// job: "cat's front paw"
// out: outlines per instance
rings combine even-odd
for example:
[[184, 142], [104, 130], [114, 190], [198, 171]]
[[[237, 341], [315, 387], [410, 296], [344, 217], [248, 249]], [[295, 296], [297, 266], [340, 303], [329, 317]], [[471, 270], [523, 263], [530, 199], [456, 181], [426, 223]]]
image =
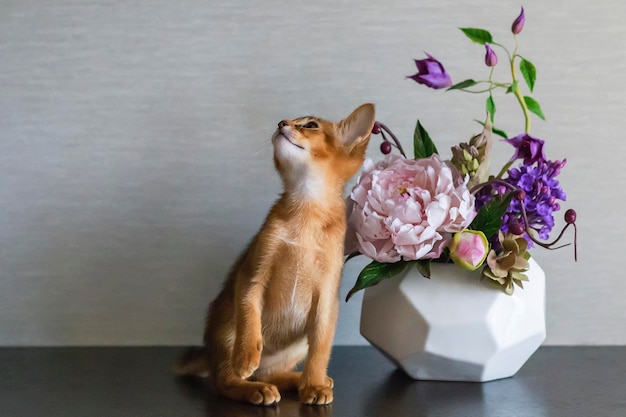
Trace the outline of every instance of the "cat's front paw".
[[316, 405], [325, 405], [330, 404], [333, 400], [332, 379], [329, 378], [330, 382], [329, 383], [330, 386], [306, 386], [299, 389], [299, 397], [301, 402], [305, 404]]
[[262, 349], [262, 340], [248, 343], [235, 343], [233, 354], [232, 363], [233, 369], [236, 376], [243, 379], [248, 378], [259, 368]]

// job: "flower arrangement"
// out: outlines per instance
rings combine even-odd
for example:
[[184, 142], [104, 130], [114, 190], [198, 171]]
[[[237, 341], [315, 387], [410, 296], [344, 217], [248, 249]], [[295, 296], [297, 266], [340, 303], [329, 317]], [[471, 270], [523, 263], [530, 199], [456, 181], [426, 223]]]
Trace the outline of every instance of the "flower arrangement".
[[[397, 138], [385, 124], [376, 121], [372, 133], [382, 137], [380, 150], [386, 156], [380, 161], [365, 160], [360, 178], [348, 198], [348, 234], [345, 245], [348, 258], [362, 253], [374, 260], [362, 270], [347, 299], [356, 292], [398, 274], [414, 264], [425, 277], [430, 278], [430, 262], [452, 262], [463, 269], [480, 270], [480, 277], [511, 295], [516, 285], [522, 288], [529, 268], [529, 249], [536, 245], [552, 250], [570, 225], [574, 227], [574, 255], [576, 259], [576, 213], [572, 208], [565, 212], [565, 225], [556, 239], [546, 242], [555, 224], [553, 215], [567, 197], [556, 179], [567, 160], [548, 160], [544, 151], [545, 141], [530, 135], [531, 113], [545, 120], [540, 104], [529, 95], [523, 95], [520, 73], [529, 92], [533, 92], [536, 79], [536, 67], [518, 52], [517, 36], [522, 32], [525, 21], [524, 8], [511, 26], [515, 46], [512, 52], [503, 45], [494, 41], [489, 31], [476, 28], [461, 28], [462, 32], [473, 42], [483, 45], [485, 49], [484, 63], [489, 69], [489, 78], [482, 81], [467, 79], [455, 84], [440, 62], [428, 53], [425, 59], [415, 60], [417, 73], [407, 78], [434, 89], [444, 89], [487, 95], [485, 108], [487, 116], [481, 133], [451, 149], [452, 157], [444, 161], [426, 130], [418, 119], [414, 135], [414, 159], [408, 159]], [[494, 127], [496, 110], [494, 94], [498, 89], [514, 97], [521, 107], [525, 123], [524, 132], [513, 137]], [[503, 142], [513, 147], [513, 155], [496, 175], [490, 175], [490, 159], [494, 134], [504, 137]], [[494, 47], [504, 51], [510, 68], [510, 80], [503, 82], [494, 80], [494, 68], [499, 63]], [[390, 153], [395, 146], [400, 155]]]

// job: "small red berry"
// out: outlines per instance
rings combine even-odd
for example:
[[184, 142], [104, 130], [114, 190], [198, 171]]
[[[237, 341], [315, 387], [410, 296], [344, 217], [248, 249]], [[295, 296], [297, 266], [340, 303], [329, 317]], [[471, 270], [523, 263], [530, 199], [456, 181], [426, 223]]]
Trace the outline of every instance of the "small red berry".
[[383, 141], [380, 146], [380, 150], [383, 154], [387, 155], [388, 154], [392, 151], [392, 146], [389, 142], [385, 141]]
[[379, 134], [381, 129], [380, 126], [381, 125], [377, 122], [375, 122], [372, 129], [372, 134]]
[[517, 189], [514, 194], [514, 198], [519, 201], [524, 201], [525, 197], [526, 197], [526, 193], [524, 190], [520, 189]]
[[509, 232], [515, 235], [522, 235], [525, 231], [524, 226], [520, 223], [514, 223], [509, 226]]
[[568, 209], [565, 213], [564, 218], [566, 223], [571, 224], [575, 223], [577, 215], [576, 211], [573, 209]]

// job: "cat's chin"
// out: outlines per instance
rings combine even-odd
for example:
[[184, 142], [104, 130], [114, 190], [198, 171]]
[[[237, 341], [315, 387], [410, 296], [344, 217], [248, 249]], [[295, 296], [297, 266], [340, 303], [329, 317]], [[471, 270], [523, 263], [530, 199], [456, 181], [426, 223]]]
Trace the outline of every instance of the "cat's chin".
[[275, 135], [274, 138], [274, 144], [277, 145], [277, 142], [279, 141], [288, 142], [286, 143], [301, 150], [306, 149], [304, 147], [299, 145], [290, 139], [289, 137], [282, 133], [278, 131]]

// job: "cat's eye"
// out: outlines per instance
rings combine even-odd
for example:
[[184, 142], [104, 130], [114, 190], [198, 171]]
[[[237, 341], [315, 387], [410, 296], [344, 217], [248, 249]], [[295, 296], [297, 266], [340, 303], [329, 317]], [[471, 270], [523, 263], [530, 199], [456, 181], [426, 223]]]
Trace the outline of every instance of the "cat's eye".
[[310, 122], [309, 122], [304, 125], [303, 124], [303, 128], [308, 129], [315, 129], [319, 128], [318, 122], [312, 121]]

